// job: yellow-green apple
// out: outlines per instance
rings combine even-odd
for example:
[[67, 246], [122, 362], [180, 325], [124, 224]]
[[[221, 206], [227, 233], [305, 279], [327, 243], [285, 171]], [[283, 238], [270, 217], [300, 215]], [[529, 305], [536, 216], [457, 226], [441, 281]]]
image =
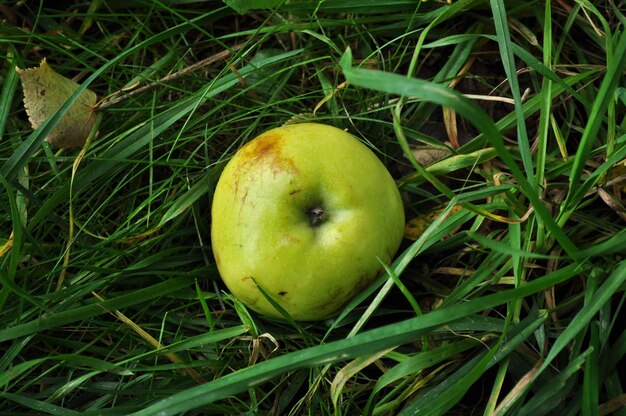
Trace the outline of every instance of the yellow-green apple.
[[380, 262], [390, 263], [402, 240], [404, 229], [404, 211], [398, 188], [384, 165], [371, 150], [350, 134], [337, 128], [317, 123], [303, 123], [283, 126], [265, 132], [242, 147], [227, 164], [216, 186], [212, 207], [212, 248], [219, 272], [230, 291], [247, 306], [264, 315], [275, 317], [282, 316], [261, 291], [259, 287], [296, 320], [312, 321], [328, 318], [376, 278], [382, 268]]

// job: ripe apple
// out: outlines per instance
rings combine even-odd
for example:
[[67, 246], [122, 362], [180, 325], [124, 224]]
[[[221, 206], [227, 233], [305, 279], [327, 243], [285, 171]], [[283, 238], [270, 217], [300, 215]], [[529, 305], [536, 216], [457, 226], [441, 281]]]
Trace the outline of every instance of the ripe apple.
[[382, 268], [380, 262], [390, 263], [402, 240], [404, 229], [404, 211], [399, 191], [388, 171], [372, 151], [348, 133], [335, 127], [314, 123], [303, 123], [283, 126], [265, 132], [242, 147], [227, 164], [216, 186], [212, 208], [212, 248], [219, 272], [230, 291], [247, 306], [264, 315], [275, 317], [282, 316], [260, 291], [258, 286], [296, 320], [310, 321], [328, 318], [375, 279]]

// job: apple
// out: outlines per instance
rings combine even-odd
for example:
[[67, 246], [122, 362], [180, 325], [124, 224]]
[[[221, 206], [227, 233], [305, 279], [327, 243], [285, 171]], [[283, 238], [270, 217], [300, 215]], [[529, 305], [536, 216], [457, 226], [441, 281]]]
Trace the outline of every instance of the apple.
[[311, 321], [329, 318], [377, 277], [382, 268], [381, 261], [389, 264], [398, 250], [404, 231], [404, 209], [397, 186], [382, 162], [364, 144], [348, 133], [335, 127], [314, 123], [302, 123], [282, 126], [265, 132], [242, 147], [227, 164], [217, 183], [213, 199], [211, 232], [212, 248], [219, 273], [232, 294], [253, 310], [270, 317], [282, 317], [281, 313], [266, 299], [267, 294], [295, 320]]

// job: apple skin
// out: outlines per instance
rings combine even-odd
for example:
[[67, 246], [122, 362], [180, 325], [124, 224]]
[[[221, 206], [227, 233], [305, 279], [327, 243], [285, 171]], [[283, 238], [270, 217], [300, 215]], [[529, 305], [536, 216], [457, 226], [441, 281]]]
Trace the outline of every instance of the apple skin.
[[303, 123], [284, 126], [267, 131], [245, 145], [230, 160], [221, 175], [215, 190], [212, 206], [211, 236], [213, 253], [221, 276], [231, 293], [249, 307], [263, 315], [281, 318], [281, 314], [262, 294], [257, 285], [291, 315], [294, 320], [311, 321], [329, 318], [377, 277], [382, 268], [378, 259], [389, 264], [399, 248], [404, 232], [404, 209], [397, 186], [385, 167], [372, 151], [348, 133], [335, 127], [314, 123]]

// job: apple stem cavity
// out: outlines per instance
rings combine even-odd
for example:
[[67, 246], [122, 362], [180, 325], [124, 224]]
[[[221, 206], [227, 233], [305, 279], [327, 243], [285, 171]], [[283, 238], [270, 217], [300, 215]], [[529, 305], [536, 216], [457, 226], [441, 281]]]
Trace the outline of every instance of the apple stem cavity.
[[322, 206], [314, 206], [307, 211], [307, 215], [310, 221], [311, 227], [317, 227], [327, 220], [327, 214]]

